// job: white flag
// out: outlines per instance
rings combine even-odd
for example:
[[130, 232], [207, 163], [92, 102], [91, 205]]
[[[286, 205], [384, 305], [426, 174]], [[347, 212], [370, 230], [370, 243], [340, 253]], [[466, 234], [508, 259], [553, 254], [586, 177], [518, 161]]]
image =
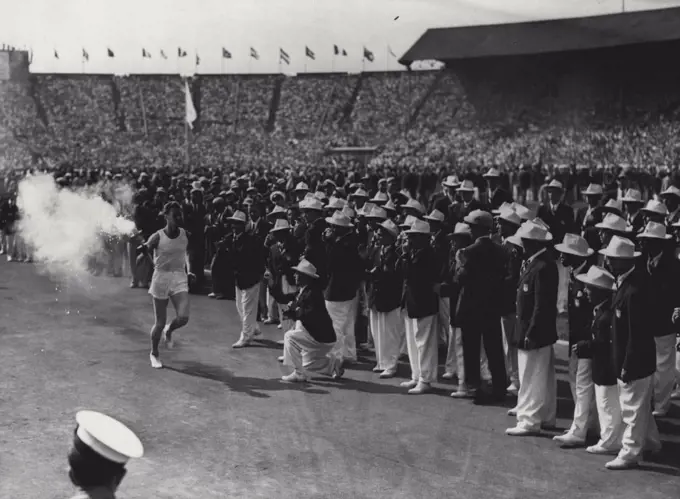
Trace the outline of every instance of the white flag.
[[191, 129], [193, 129], [193, 122], [197, 119], [197, 115], [192, 99], [191, 93], [188, 84], [188, 80], [185, 79], [185, 95], [186, 111], [186, 115], [185, 119]]

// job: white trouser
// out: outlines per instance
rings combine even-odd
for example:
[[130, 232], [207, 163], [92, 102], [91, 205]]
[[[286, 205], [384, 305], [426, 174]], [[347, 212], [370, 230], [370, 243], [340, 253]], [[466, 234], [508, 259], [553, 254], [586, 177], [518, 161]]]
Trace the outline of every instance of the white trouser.
[[676, 334], [672, 334], [655, 338], [656, 346], [656, 371], [654, 375], [654, 409], [659, 412], [666, 414], [670, 408], [671, 398], [677, 375], [675, 368], [676, 360]]
[[259, 302], [260, 283], [259, 282], [250, 288], [242, 290], [237, 285], [235, 288], [235, 300], [237, 309], [242, 325], [240, 341], [248, 341], [253, 338], [257, 329], [257, 313]]
[[503, 334], [503, 345], [505, 356], [505, 361], [508, 377], [513, 385], [519, 389], [518, 365], [517, 354], [517, 348], [512, 345], [510, 341], [514, 333], [517, 319], [515, 313], [501, 317], [501, 326]]
[[372, 308], [369, 312], [369, 316], [370, 328], [372, 332], [375, 346], [377, 365], [381, 370], [396, 369], [403, 339], [403, 323], [401, 313], [401, 309], [397, 308], [389, 312], [379, 312]]
[[306, 372], [314, 372], [330, 376], [334, 373], [338, 360], [329, 354], [333, 347], [333, 343], [323, 344], [314, 339], [304, 327], [300, 321], [296, 321], [294, 327], [285, 333], [284, 338], [284, 356], [283, 364], [294, 368], [297, 373], [302, 374]]
[[356, 349], [355, 328], [358, 302], [358, 298], [356, 297], [351, 300], [340, 302], [326, 301], [326, 306], [329, 314], [332, 320], [337, 339], [336, 343], [331, 352], [332, 355], [341, 360], [345, 360], [356, 361], [357, 357]]
[[516, 409], [517, 413], [517, 426], [530, 430], [539, 430], [542, 424], [554, 426], [556, 421], [556, 390], [555, 359], [553, 346], [549, 345], [536, 350], [526, 350], [518, 349], [518, 371], [520, 384]]
[[272, 295], [268, 287], [267, 286], [266, 294], [267, 308], [268, 318], [272, 320], [279, 320], [280, 317], [278, 304]]
[[658, 429], [652, 415], [651, 400], [653, 392], [653, 375], [627, 383], [618, 380], [619, 400], [623, 425], [622, 447], [618, 455], [620, 459], [630, 462], [640, 461], [643, 450], [659, 448], [661, 444]]
[[408, 318], [406, 310], [403, 308], [400, 309], [401, 325], [400, 324], [401, 331], [400, 335], [402, 340], [400, 347], [400, 355], [407, 355], [408, 353], [407, 347], [405, 323]]
[[558, 262], [558, 274], [559, 278], [558, 285], [558, 293], [557, 308], [559, 312], [566, 312], [568, 305], [568, 296], [569, 274], [569, 269]]
[[436, 325], [438, 338], [438, 343], [441, 339], [445, 344], [448, 340], [450, 325], [450, 298], [439, 296], [439, 308]]
[[438, 358], [438, 340], [437, 333], [435, 329], [436, 315], [433, 315], [417, 319], [405, 317], [406, 340], [411, 372], [412, 380], [428, 383], [432, 383], [436, 381], [437, 376]]
[[[464, 353], [462, 339], [462, 329], [459, 327], [454, 328], [449, 326], [447, 353], [445, 368], [445, 373], [456, 373], [458, 379], [459, 385], [465, 385]], [[488, 362], [483, 343], [480, 348], [480, 372], [482, 381], [491, 381], [491, 374], [488, 366]]]
[[622, 447], [623, 423], [621, 416], [621, 409], [619, 399], [619, 391], [617, 385], [608, 386], [594, 385], [595, 397], [600, 430], [600, 439], [596, 445], [605, 449], [618, 452]]
[[577, 438], [585, 440], [588, 430], [597, 426], [594, 386], [592, 379], [592, 359], [579, 359], [575, 354], [571, 354], [569, 361], [569, 381], [575, 406], [573, 420], [569, 432]]

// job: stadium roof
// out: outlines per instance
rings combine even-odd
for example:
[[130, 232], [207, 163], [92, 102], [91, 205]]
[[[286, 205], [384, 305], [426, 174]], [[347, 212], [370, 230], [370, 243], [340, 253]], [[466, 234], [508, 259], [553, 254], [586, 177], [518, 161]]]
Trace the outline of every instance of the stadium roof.
[[680, 39], [680, 7], [665, 9], [589, 17], [455, 28], [439, 28], [427, 30], [398, 62], [407, 66], [416, 61], [425, 60], [447, 61], [489, 57], [515, 56], [594, 49], [653, 42], [664, 42]]

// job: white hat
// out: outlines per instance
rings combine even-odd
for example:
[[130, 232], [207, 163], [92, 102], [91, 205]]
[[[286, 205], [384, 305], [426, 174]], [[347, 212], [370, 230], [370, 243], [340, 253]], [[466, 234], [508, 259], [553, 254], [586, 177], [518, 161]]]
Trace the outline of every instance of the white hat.
[[316, 267], [306, 259], [302, 259], [298, 265], [291, 267], [293, 271], [315, 278], [319, 278], [318, 272]]
[[607, 213], [601, 222], [596, 224], [594, 228], [600, 229], [604, 229], [619, 232], [629, 232], [630, 230], [628, 227], [627, 222], [621, 217], [613, 213]]
[[273, 228], [269, 231], [271, 232], [287, 230], [291, 229], [288, 221], [284, 219], [278, 219], [275, 224]]
[[353, 193], [349, 196], [352, 197], [367, 198], [369, 197], [367, 192], [364, 189], [360, 188]]
[[272, 210], [271, 212], [267, 214], [268, 217], [271, 216], [279, 214], [284, 214], [286, 213], [286, 209], [279, 205], [276, 205]]
[[349, 217], [341, 211], [335, 211], [332, 216], [325, 219], [327, 223], [337, 226], [342, 227], [349, 228], [353, 227]]
[[672, 238], [673, 235], [667, 234], [666, 225], [650, 221], [646, 226], [643, 232], [640, 233], [636, 236], [639, 238], [647, 238], [660, 239], [667, 240]]
[[668, 214], [668, 210], [666, 206], [662, 202], [655, 200], [650, 200], [644, 208], [641, 210], [665, 216], [669, 215]]
[[279, 191], [275, 191], [270, 194], [270, 198], [271, 202], [274, 202], [274, 200], [276, 197], [280, 197], [284, 199], [285, 201], [285, 195], [283, 192]]
[[400, 227], [405, 228], [410, 228], [413, 224], [418, 219], [412, 215], [408, 215], [405, 219], [400, 225]]
[[229, 220], [239, 222], [246, 223], [246, 216], [244, 212], [240, 211], [236, 211], [232, 216], [227, 218]]
[[660, 196], [667, 196], [672, 195], [677, 197], [680, 198], [680, 190], [678, 187], [674, 186], [670, 186], [669, 188], [664, 191], [660, 193]]
[[323, 211], [323, 205], [318, 199], [311, 197], [313, 198], [308, 198], [301, 200], [298, 207], [302, 210], [308, 210]]
[[389, 196], [385, 193], [380, 191], [378, 191], [372, 199], [371, 197], [371, 201], [376, 204], [380, 204], [385, 203], [389, 200]]
[[321, 201], [325, 201], [329, 198], [328, 197], [323, 191], [317, 191], [313, 193], [314, 198], [315, 198]]
[[483, 173], [483, 177], [489, 178], [489, 177], [493, 178], [497, 178], [500, 177], [500, 173], [497, 169], [492, 167], [484, 174]]
[[470, 180], [464, 180], [460, 186], [458, 187], [458, 191], [463, 192], [474, 192], [475, 188], [473, 182]]
[[643, 203], [641, 191], [634, 189], [628, 189], [622, 199], [623, 204], [624, 203], [628, 202]]
[[534, 219], [526, 222], [518, 229], [516, 236], [523, 239], [548, 242], [552, 240], [552, 234], [543, 226]]
[[299, 182], [296, 186], [294, 190], [297, 191], [309, 191], [309, 189], [308, 185], [304, 182]]
[[399, 235], [399, 227], [391, 220], [386, 220], [381, 223], [378, 226], [382, 228], [390, 233], [395, 236], [395, 237]]
[[376, 206], [374, 203], [370, 202], [366, 202], [358, 212], [358, 215], [367, 217]]
[[559, 181], [555, 179], [554, 179], [545, 187], [548, 189], [555, 189], [564, 190], [563, 184]]
[[410, 229], [404, 231], [408, 234], [431, 234], [430, 228], [430, 224], [421, 220], [416, 219]]
[[345, 205], [340, 211], [350, 219], [355, 218], [356, 214], [354, 210], [348, 205]]
[[333, 196], [332, 196], [329, 201], [330, 202], [326, 205], [326, 209], [341, 210], [346, 205], [346, 201], [340, 198]]
[[77, 437], [88, 447], [101, 456], [110, 461], [120, 464], [124, 464], [131, 458], [141, 458], [144, 452], [143, 445], [137, 436], [127, 427], [120, 422], [104, 414], [92, 411], [80, 411], [75, 415], [78, 426], [76, 432]]
[[452, 235], [463, 235], [472, 236], [471, 228], [468, 224], [459, 222], [455, 225]]
[[308, 191], [307, 191], [303, 199], [317, 199], [312, 192]]
[[587, 195], [602, 195], [603, 193], [603, 189], [602, 185], [598, 184], [590, 183], [587, 188], [583, 192], [582, 190], [582, 194]]
[[591, 256], [594, 252], [594, 250], [590, 248], [586, 240], [579, 235], [567, 233], [565, 235], [562, 243], [554, 246], [560, 252], [583, 257]]
[[458, 188], [461, 184], [461, 183], [458, 177], [454, 175], [451, 175], [446, 177], [446, 178], [442, 183], [443, 186], [451, 188]]
[[395, 212], [395, 214], [397, 210], [392, 200], [389, 200], [388, 202], [384, 204], [383, 208], [387, 211]]
[[444, 222], [445, 218], [445, 215], [440, 211], [436, 209], [435, 209], [430, 213], [431, 214], [424, 217], [427, 221], [428, 220], [436, 222]]
[[587, 273], [578, 275], [577, 274], [576, 279], [588, 285], [607, 290], [613, 290], [615, 285], [616, 278], [604, 269], [597, 266], [591, 266]]
[[510, 209], [506, 209], [501, 211], [499, 215], [499, 219], [511, 223], [515, 225], [520, 226], [522, 222], [521, 218], [514, 210]]
[[535, 216], [535, 212], [525, 206], [519, 204], [515, 204], [514, 209], [515, 212], [519, 215], [522, 220], [532, 220]]
[[474, 210], [464, 217], [464, 222], [470, 225], [481, 226], [489, 229], [493, 228], [493, 218], [491, 214], [483, 210]]
[[414, 199], [410, 198], [405, 205], [403, 205], [402, 209], [412, 209], [422, 214], [425, 214], [426, 212], [425, 208], [423, 207], [421, 203]]
[[615, 211], [616, 213], [621, 214], [623, 213], [623, 206], [622, 201], [615, 199], [611, 199], [602, 207], [604, 208], [602, 209]]
[[367, 215], [367, 218], [381, 219], [383, 220], [387, 219], [387, 215], [386, 211], [382, 208], [377, 206], [374, 206], [370, 213]]
[[496, 210], [492, 210], [493, 215], [499, 215], [501, 212], [509, 210], [515, 211], [515, 205], [516, 203], [512, 202], [514, 203], [503, 202], [501, 206], [497, 209]]
[[531, 220], [534, 224], [535, 224], [547, 231], [549, 231], [550, 230], [549, 225], [540, 218], [538, 217], [536, 217]]
[[617, 236], [613, 236], [606, 248], [602, 249], [598, 252], [605, 256], [613, 258], [630, 259], [635, 258], [641, 255], [641, 253], [636, 251], [634, 243], [627, 239]]

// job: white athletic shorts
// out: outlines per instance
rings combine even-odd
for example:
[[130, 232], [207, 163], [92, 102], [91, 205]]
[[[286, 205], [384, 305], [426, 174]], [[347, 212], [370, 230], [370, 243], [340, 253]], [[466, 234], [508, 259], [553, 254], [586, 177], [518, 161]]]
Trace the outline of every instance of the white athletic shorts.
[[153, 298], [163, 300], [180, 293], [189, 291], [187, 274], [183, 271], [175, 272], [169, 272], [159, 271], [155, 270], [153, 274], [149, 290], [149, 293]]

